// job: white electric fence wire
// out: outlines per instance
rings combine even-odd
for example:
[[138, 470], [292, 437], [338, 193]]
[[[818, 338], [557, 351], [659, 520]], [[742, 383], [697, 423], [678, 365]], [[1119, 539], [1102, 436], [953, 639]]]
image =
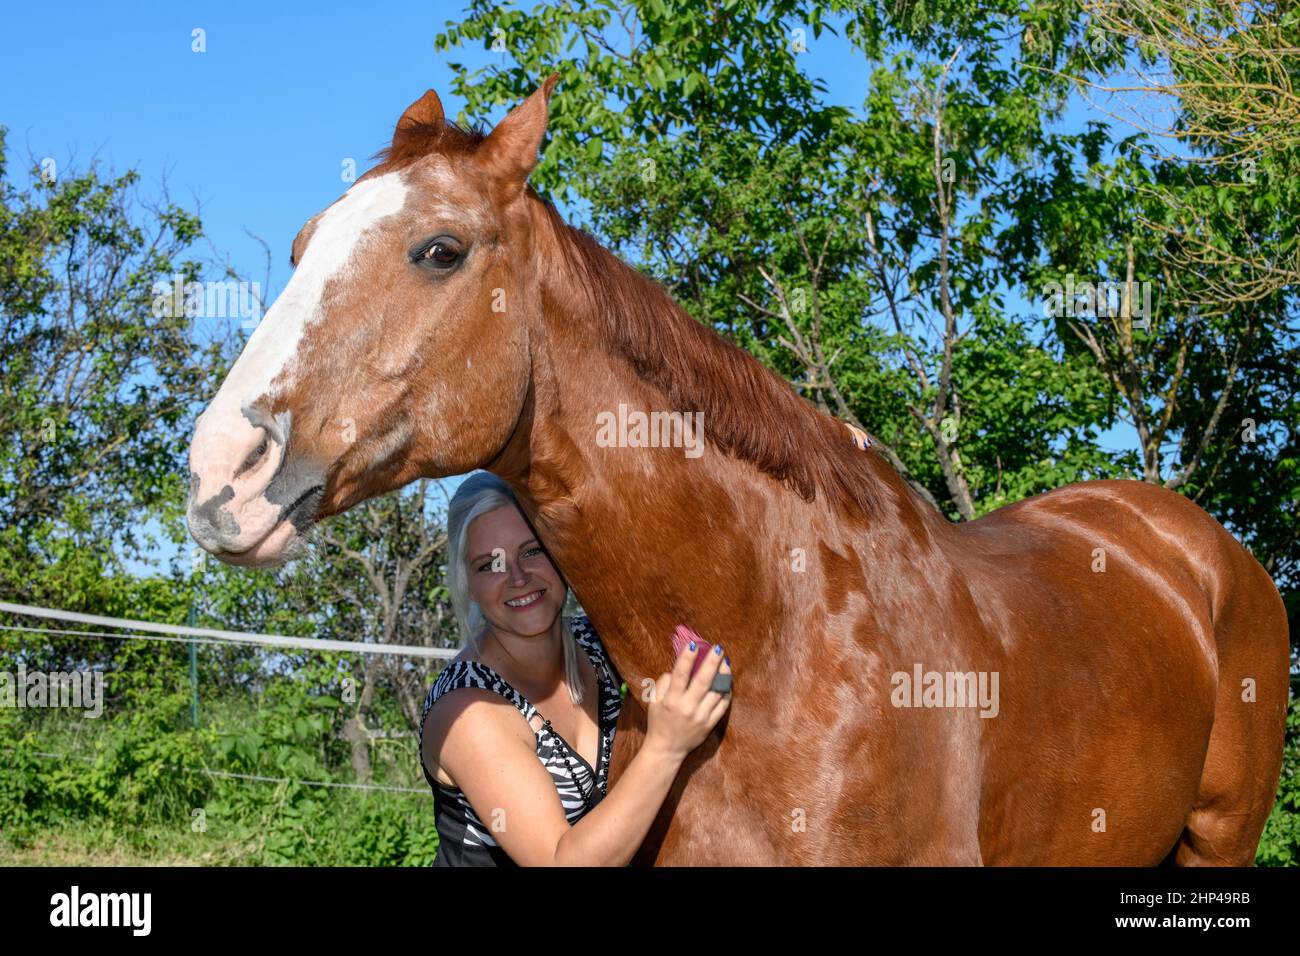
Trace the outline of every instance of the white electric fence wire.
[[[185, 639], [206, 638], [206, 643], [239, 643], [287, 648], [420, 657], [445, 660], [453, 658], [459, 653], [459, 648], [441, 648], [405, 645], [392, 645], [250, 633], [147, 622], [1, 602], [0, 612], [127, 629], [150, 634], [175, 635]], [[167, 638], [147, 636], [143, 634], [121, 634], [82, 632], [86, 636], [115, 637], [162, 640]]]

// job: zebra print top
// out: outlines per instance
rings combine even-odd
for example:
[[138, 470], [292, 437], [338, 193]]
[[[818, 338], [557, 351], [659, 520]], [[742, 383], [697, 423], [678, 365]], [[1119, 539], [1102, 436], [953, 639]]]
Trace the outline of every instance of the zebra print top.
[[[575, 641], [587, 652], [597, 675], [600, 734], [595, 775], [587, 761], [547, 724], [537, 732], [536, 754], [554, 781], [569, 825], [573, 825], [603, 798], [599, 787], [608, 780], [606, 754], [612, 752], [615, 725], [621, 709], [620, 679], [597, 634], [585, 616], [568, 620]], [[433, 793], [439, 847], [433, 866], [516, 866], [494, 839], [490, 826], [481, 821], [461, 789], [444, 785], [430, 774], [421, 757], [421, 767]], [[422, 755], [424, 724], [432, 704], [445, 693], [465, 686], [490, 689], [511, 700], [529, 722], [538, 711], [527, 699], [494, 670], [478, 661], [451, 661], [439, 675], [426, 697], [421, 714], [420, 739]], [[572, 775], [562, 753], [566, 750], [573, 767]], [[584, 797], [591, 793], [590, 806], [584, 806]]]

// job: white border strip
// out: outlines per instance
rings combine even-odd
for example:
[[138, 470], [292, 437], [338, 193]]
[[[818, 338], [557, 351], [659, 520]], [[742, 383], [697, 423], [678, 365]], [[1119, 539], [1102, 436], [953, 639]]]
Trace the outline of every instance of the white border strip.
[[[418, 657], [437, 659], [452, 659], [459, 653], [459, 649], [380, 644], [248, 633], [146, 622], [0, 602], [0, 611], [49, 619], [124, 628], [153, 633], [207, 638], [226, 642], [303, 649]], [[103, 637], [127, 636], [107, 634]]]

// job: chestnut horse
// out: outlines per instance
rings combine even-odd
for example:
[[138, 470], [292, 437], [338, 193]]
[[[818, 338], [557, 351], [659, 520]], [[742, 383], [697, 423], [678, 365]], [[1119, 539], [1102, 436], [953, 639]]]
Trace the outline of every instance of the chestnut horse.
[[[1278, 782], [1288, 690], [1288, 632], [1282, 604], [1268, 573], [1213, 518], [1178, 494], [1137, 481], [1084, 482], [1019, 502], [974, 521], [953, 525], [920, 499], [876, 451], [855, 449], [841, 428], [753, 358], [689, 316], [661, 289], [563, 220], [526, 185], [546, 129], [552, 77], [486, 135], [449, 125], [432, 90], [405, 111], [379, 164], [303, 227], [291, 247], [295, 272], [194, 427], [188, 521], [195, 540], [224, 562], [271, 566], [296, 553], [313, 523], [415, 480], [488, 468], [507, 480], [587, 611], [629, 687], [611, 764], [613, 785], [644, 737], [647, 683], [670, 667], [673, 626], [683, 622], [726, 647], [737, 677], [727, 718], [688, 760], [634, 862], [666, 864], [1250, 864]], [[702, 423], [701, 446], [689, 447], [693, 422]]]

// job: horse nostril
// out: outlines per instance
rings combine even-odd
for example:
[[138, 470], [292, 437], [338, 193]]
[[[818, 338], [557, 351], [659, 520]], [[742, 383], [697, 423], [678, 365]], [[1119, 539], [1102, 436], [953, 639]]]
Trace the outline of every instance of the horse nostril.
[[236, 473], [235, 478], [256, 466], [266, 454], [269, 448], [269, 439], [265, 434], [259, 445], [245, 460]]

